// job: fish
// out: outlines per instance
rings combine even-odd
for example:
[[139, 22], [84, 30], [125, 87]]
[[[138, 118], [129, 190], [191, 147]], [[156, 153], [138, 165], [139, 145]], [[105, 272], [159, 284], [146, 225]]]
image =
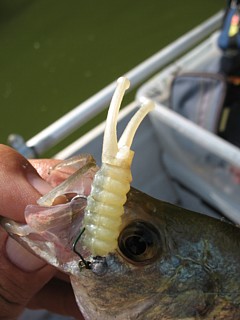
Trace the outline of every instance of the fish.
[[[176, 320], [209, 319], [240, 319], [240, 232], [239, 227], [231, 223], [213, 218], [154, 198], [130, 186], [131, 178], [130, 166], [133, 155], [130, 148], [134, 133], [145, 115], [153, 106], [146, 101], [143, 108], [145, 114], [139, 113], [125, 132], [127, 139], [123, 138], [120, 143], [114, 145], [110, 149], [115, 149], [114, 154], [110, 152], [108, 143], [103, 158], [103, 163], [100, 169], [91, 155], [81, 155], [79, 159], [75, 158], [63, 162], [51, 170], [49, 180], [56, 180], [56, 176], [68, 171], [73, 172], [66, 180], [38, 200], [37, 204], [27, 206], [25, 212], [26, 223], [18, 223], [6, 218], [1, 218], [0, 223], [10, 235], [27, 249], [70, 276], [71, 282], [78, 305], [86, 320], [104, 319], [151, 319]], [[121, 187], [117, 188], [117, 194], [121, 188], [120, 205], [115, 196], [109, 196], [108, 184], [113, 179], [112, 166], [118, 166], [124, 169], [120, 175], [117, 170], [116, 176], [127, 177], [124, 192]], [[118, 103], [122, 99], [122, 93], [129, 84], [122, 78], [119, 82], [119, 89], [115, 97]], [[115, 126], [116, 119], [110, 116], [111, 123]], [[114, 139], [110, 130], [111, 144]], [[103, 195], [99, 201], [99, 194]], [[111, 184], [109, 189], [114, 189]]]

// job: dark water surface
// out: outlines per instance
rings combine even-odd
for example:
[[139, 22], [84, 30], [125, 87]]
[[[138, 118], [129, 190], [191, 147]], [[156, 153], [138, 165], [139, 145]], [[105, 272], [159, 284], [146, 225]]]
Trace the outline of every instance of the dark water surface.
[[[76, 0], [0, 0], [0, 106], [1, 110], [0, 125], [0, 143], [6, 143], [9, 133], [19, 133], [27, 140], [67, 112], [159, 50], [225, 6], [225, 0], [173, 0], [169, 1], [157, 0], [90, 0], [86, 1]], [[61, 144], [58, 148], [65, 145]]]

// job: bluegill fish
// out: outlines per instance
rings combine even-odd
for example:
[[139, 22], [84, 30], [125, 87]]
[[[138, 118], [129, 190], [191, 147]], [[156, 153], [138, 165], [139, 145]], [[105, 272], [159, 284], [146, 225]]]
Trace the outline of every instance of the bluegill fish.
[[[33, 206], [26, 208], [32, 212], [27, 218], [28, 225], [19, 225], [7, 220], [1, 220], [2, 224], [14, 238], [30, 250], [61, 270], [70, 274], [72, 284], [78, 304], [83, 314], [86, 319], [240, 319], [240, 235], [239, 228], [231, 224], [206, 216], [195, 213], [168, 203], [157, 200], [131, 187], [124, 208], [124, 213], [119, 237], [117, 250], [104, 257], [94, 257], [91, 261], [91, 269], [79, 267], [80, 258], [71, 249], [79, 233], [78, 227], [81, 223], [86, 205], [86, 199], [82, 197], [72, 199], [70, 203], [56, 205], [52, 207], [33, 210]], [[89, 253], [78, 242], [77, 251], [81, 253], [86, 260], [90, 259]], [[85, 172], [88, 180], [92, 172]], [[69, 206], [72, 212], [69, 216]]]
[[[131, 175], [130, 167], [133, 154], [130, 147], [136, 129], [146, 113], [152, 108], [148, 101], [128, 126], [118, 144], [113, 130], [116, 125], [116, 110], [107, 117], [113, 126], [105, 136], [107, 142], [103, 148], [103, 164], [99, 171], [92, 156], [87, 155], [63, 163], [52, 170], [52, 179], [63, 172], [67, 167], [74, 168], [75, 172], [61, 184], [38, 200], [38, 204], [27, 206], [25, 213], [26, 225], [2, 218], [1, 225], [22, 245], [62, 271], [69, 274], [78, 305], [86, 319], [167, 319], [171, 320], [184, 319], [240, 319], [240, 229], [232, 224], [201, 215], [151, 197], [135, 189], [130, 187]], [[124, 80], [120, 80], [120, 89], [115, 96], [115, 103], [121, 101], [123, 89], [129, 84]]]

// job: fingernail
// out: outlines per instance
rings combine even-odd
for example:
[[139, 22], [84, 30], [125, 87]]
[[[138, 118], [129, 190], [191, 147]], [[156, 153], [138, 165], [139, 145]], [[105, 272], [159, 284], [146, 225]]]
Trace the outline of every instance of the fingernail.
[[29, 182], [39, 193], [43, 195], [50, 191], [52, 188], [45, 180], [41, 179], [38, 175], [31, 172], [32, 173], [27, 174], [27, 178]]
[[17, 242], [13, 239], [10, 236], [7, 240], [6, 245], [6, 253], [9, 260], [16, 266], [22, 270], [27, 272], [31, 272], [36, 271], [40, 269], [47, 264], [46, 263], [46, 262], [35, 256], [28, 251]]

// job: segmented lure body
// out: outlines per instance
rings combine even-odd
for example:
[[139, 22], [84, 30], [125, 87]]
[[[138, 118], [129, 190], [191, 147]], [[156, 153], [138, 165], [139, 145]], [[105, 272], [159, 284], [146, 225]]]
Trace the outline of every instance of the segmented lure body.
[[83, 243], [93, 255], [103, 256], [114, 251], [117, 247], [117, 240], [119, 235], [121, 223], [121, 217], [124, 212], [124, 205], [126, 201], [126, 196], [130, 188], [130, 184], [132, 179], [131, 170], [131, 165], [134, 153], [130, 149], [134, 135], [139, 125], [145, 116], [153, 107], [153, 102], [144, 103], [130, 121], [118, 142], [116, 130], [117, 122], [117, 118], [124, 92], [128, 88], [130, 84], [128, 79], [122, 77], [118, 79], [118, 84], [111, 103], [107, 117], [103, 143], [102, 158], [102, 166], [95, 176], [92, 186], [91, 193], [88, 197], [84, 220], [83, 222], [85, 230], [83, 237]]
[[110, 164], [103, 164], [101, 168], [97, 173], [94, 179], [94, 182], [92, 186], [91, 194], [88, 198], [86, 211], [85, 212], [84, 223], [86, 228], [85, 233], [84, 243], [90, 250], [93, 255], [104, 255], [109, 252], [111, 252], [117, 247], [117, 240], [119, 233], [119, 227], [121, 224], [121, 217], [124, 211], [123, 206], [126, 201], [126, 195], [130, 188], [131, 176], [130, 168], [124, 168], [108, 165]]

